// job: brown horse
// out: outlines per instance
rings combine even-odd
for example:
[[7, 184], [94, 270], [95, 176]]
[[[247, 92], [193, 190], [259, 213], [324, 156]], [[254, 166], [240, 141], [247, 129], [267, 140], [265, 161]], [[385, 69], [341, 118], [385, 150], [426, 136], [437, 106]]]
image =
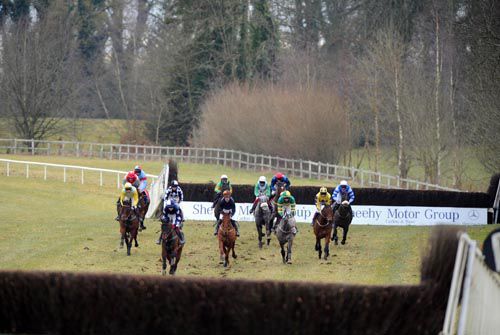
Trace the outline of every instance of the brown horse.
[[237, 255], [235, 253], [236, 232], [231, 222], [231, 218], [230, 213], [224, 210], [222, 213], [222, 222], [219, 229], [218, 234], [219, 247], [220, 255], [220, 259], [221, 263], [223, 262], [225, 268], [229, 265], [229, 254], [232, 250], [232, 257], [237, 259]]
[[130, 252], [132, 244], [132, 240], [136, 241], [135, 242], [135, 247], [139, 246], [137, 239], [137, 237], [139, 226], [139, 219], [136, 211], [132, 209], [130, 202], [125, 201], [121, 207], [119, 216], [120, 228], [121, 240], [120, 244], [120, 248], [122, 248], [125, 241], [127, 246], [127, 255], [130, 256]]
[[147, 191], [145, 191], [139, 194], [138, 211], [139, 220], [140, 224], [139, 231], [145, 230], [146, 228], [144, 224], [145, 217], [149, 207], [149, 201], [146, 201], [146, 196], [149, 200], [149, 194], [145, 195]]
[[273, 210], [273, 214], [270, 221], [271, 223], [271, 227], [275, 226], [274, 225], [274, 221], [278, 218], [277, 209], [278, 208], [277, 203], [282, 192], [286, 191], [286, 186], [285, 182], [278, 180], [275, 185], [275, 194], [272, 199]]
[[316, 217], [314, 221], [313, 231], [316, 237], [316, 242], [315, 249], [318, 253], [319, 258], [320, 260], [322, 255], [321, 240], [323, 238], [325, 238], [324, 259], [327, 260], [329, 253], [329, 245], [332, 232], [333, 224], [333, 209], [332, 205], [324, 205], [321, 210], [321, 211]]
[[183, 245], [180, 243], [179, 238], [175, 232], [171, 223], [167, 222], [168, 223], [162, 223], [161, 227], [162, 233], [162, 275], [166, 275], [167, 261], [168, 260], [170, 267], [169, 274], [174, 275], [177, 269], [178, 264], [181, 258]]

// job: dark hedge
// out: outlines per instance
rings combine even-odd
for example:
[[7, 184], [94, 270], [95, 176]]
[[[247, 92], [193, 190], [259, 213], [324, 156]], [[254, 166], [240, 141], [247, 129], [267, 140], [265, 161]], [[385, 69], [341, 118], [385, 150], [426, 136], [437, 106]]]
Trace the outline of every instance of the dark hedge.
[[[492, 206], [493, 200], [488, 193], [474, 192], [425, 191], [370, 188], [354, 188], [356, 198], [354, 204], [363, 205], [382, 205], [405, 206], [456, 207], [472, 207], [487, 208]], [[215, 184], [180, 183], [184, 193], [186, 201], [213, 201]], [[305, 186], [291, 186], [291, 193], [299, 204], [313, 204], [315, 196], [319, 190], [319, 187]], [[253, 185], [233, 185], [233, 196], [236, 202], [253, 202], [254, 198], [253, 191]]]

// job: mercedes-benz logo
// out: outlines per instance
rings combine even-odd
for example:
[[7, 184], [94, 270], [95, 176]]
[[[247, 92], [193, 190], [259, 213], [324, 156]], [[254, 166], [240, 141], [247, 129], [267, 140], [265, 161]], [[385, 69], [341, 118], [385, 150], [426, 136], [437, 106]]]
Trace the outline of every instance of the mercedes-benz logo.
[[471, 220], [477, 220], [479, 218], [479, 214], [478, 214], [477, 210], [471, 210], [468, 215]]

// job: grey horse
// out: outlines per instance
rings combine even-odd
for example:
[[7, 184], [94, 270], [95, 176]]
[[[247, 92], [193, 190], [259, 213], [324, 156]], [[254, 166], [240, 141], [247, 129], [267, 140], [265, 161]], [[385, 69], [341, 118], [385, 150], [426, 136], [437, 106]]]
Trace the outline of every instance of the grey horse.
[[262, 231], [262, 227], [265, 227], [266, 231], [267, 243], [268, 246], [270, 244], [271, 236], [271, 218], [272, 214], [271, 209], [268, 204], [269, 198], [264, 194], [259, 194], [257, 206], [254, 212], [254, 216], [258, 235], [259, 244], [259, 248], [262, 248], [263, 244], [262, 241], [262, 237], [265, 235]]
[[[297, 232], [295, 219], [291, 213], [289, 209], [286, 209], [284, 214], [276, 230], [276, 236], [280, 245], [281, 249], [281, 253], [284, 264], [292, 264], [292, 248], [294, 237]], [[285, 254], [284, 245], [287, 244], [287, 250]]]

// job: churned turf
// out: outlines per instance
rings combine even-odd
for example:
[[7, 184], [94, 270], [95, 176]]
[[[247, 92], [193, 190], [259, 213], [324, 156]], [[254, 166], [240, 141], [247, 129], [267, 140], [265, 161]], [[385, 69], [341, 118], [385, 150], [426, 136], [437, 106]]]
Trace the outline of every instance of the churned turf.
[[[118, 223], [114, 221], [117, 190], [113, 188], [62, 182], [4, 176], [0, 193], [2, 218], [0, 222], [0, 269], [50, 270], [147, 274], [160, 274], [160, 247], [154, 243], [160, 224], [156, 221], [145, 222], [149, 229], [139, 234], [139, 248], [133, 248], [131, 257], [127, 257], [124, 249], [119, 249]], [[274, 237], [271, 246], [259, 250], [257, 246], [257, 236], [254, 224], [249, 222], [241, 222], [241, 237], [237, 240], [236, 249], [239, 258], [231, 261], [231, 267], [225, 270], [218, 262], [217, 240], [213, 235], [212, 222], [191, 222], [186, 222], [184, 229], [187, 241], [178, 270], [178, 276], [198, 276], [224, 278], [266, 279], [354, 283], [365, 284], [413, 284], [419, 282], [419, 269], [422, 253], [431, 229], [426, 227], [351, 226], [346, 246], [331, 247], [331, 256], [328, 261], [318, 260], [314, 247], [314, 238], [311, 228], [305, 224], [299, 224], [300, 231], [294, 242], [293, 265], [282, 265], [278, 246]], [[467, 227], [472, 237], [482, 241], [495, 226]]]

